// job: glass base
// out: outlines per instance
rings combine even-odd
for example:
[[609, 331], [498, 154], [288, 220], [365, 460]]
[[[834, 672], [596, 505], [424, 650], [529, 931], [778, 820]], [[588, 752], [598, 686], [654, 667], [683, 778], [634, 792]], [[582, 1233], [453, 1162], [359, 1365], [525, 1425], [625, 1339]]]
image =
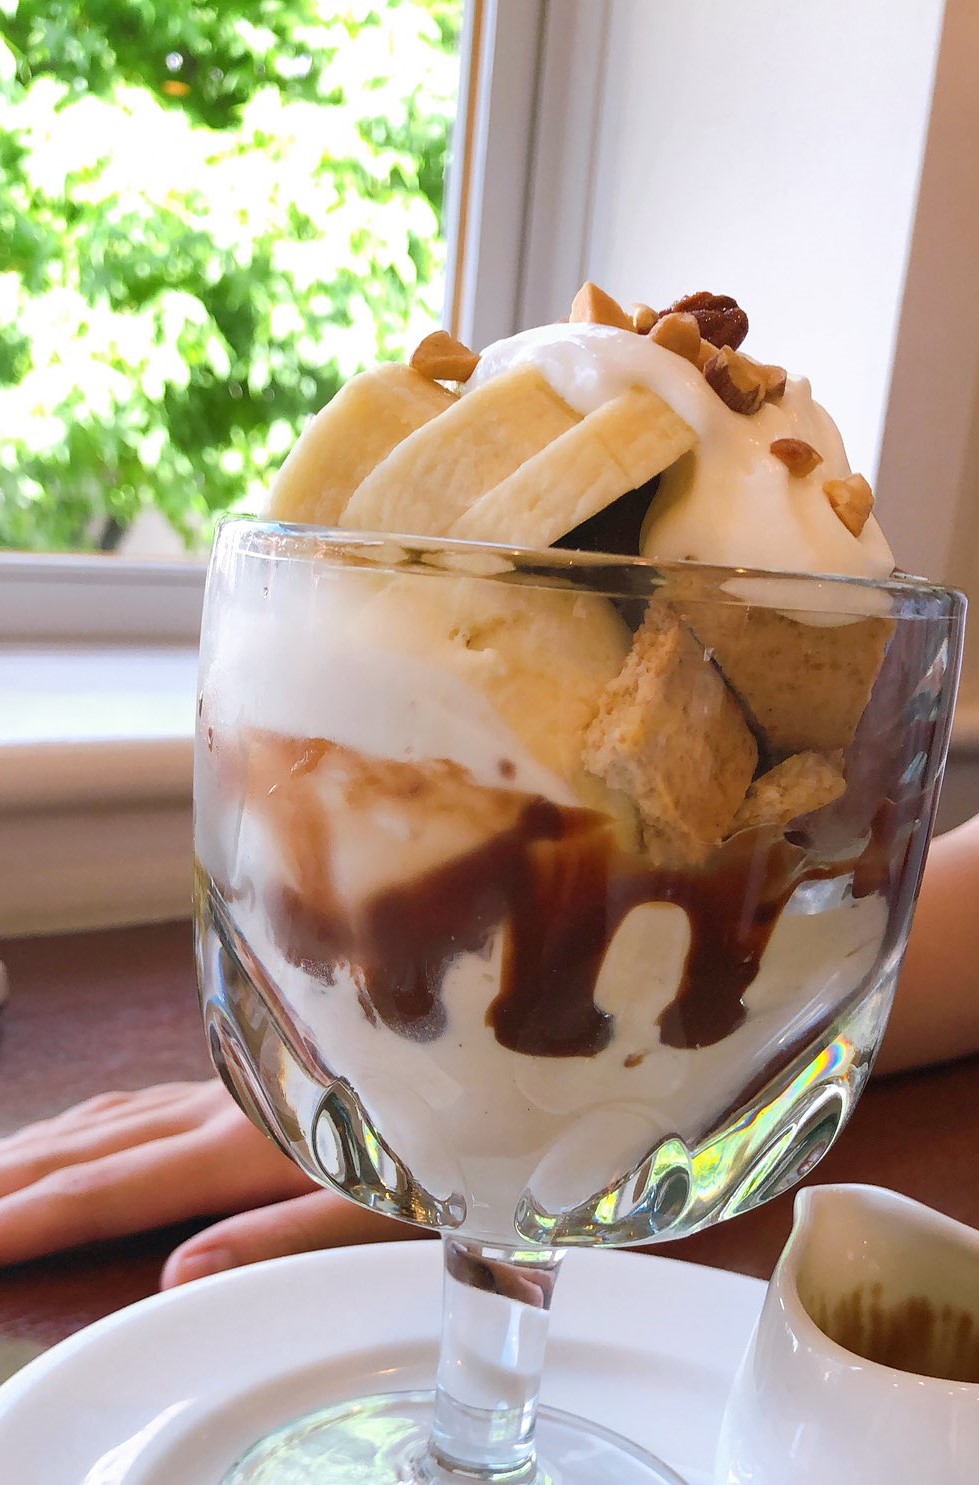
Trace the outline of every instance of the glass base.
[[685, 1485], [680, 1475], [618, 1434], [559, 1410], [542, 1407], [538, 1412], [536, 1436], [540, 1458], [535, 1465], [504, 1473], [444, 1470], [428, 1458], [427, 1444], [432, 1422], [433, 1392], [404, 1392], [379, 1395], [334, 1406], [297, 1420], [260, 1441], [223, 1477], [222, 1485], [459, 1485], [480, 1480], [485, 1485]]

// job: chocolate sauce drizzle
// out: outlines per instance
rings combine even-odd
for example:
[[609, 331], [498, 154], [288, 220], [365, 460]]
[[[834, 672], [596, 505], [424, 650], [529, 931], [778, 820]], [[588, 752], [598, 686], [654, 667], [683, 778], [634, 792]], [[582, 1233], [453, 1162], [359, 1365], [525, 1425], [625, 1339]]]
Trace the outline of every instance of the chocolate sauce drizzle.
[[[690, 944], [677, 993], [658, 1020], [660, 1041], [675, 1048], [697, 1048], [717, 1043], [745, 1019], [743, 996], [751, 985], [782, 909], [800, 883], [852, 872], [855, 862], [818, 863], [801, 847], [766, 829], [743, 833], [722, 846], [702, 869], [657, 868], [620, 848], [606, 816], [581, 808], [560, 806], [539, 796], [488, 790], [470, 781], [462, 789], [500, 799], [505, 821], [476, 846], [363, 899], [352, 912], [342, 901], [334, 880], [329, 818], [312, 775], [319, 766], [339, 768], [360, 809], [375, 802], [377, 763], [359, 761], [358, 755], [321, 740], [292, 743], [264, 738], [265, 764], [249, 766], [251, 805], [260, 808], [291, 862], [291, 881], [268, 892], [265, 905], [283, 956], [329, 986], [344, 972], [353, 974], [365, 1016], [415, 1040], [432, 1040], [446, 1031], [443, 979], [457, 955], [488, 953], [494, 933], [504, 930], [499, 989], [486, 1014], [499, 1044], [523, 1055], [547, 1057], [592, 1056], [610, 1044], [613, 1018], [594, 1003], [597, 982], [607, 950], [629, 911], [644, 904], [671, 903], [683, 909], [690, 924]], [[424, 807], [425, 791], [438, 788], [423, 765], [384, 762], [383, 788]], [[456, 769], [454, 787], [466, 776]]]

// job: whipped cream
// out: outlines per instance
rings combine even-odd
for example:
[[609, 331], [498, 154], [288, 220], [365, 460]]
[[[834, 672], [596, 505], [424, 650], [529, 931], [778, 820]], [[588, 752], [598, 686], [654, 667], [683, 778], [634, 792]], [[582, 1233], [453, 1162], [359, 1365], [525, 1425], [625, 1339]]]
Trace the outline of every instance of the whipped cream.
[[[557, 393], [582, 417], [637, 384], [658, 393], [698, 434], [698, 446], [663, 474], [643, 530], [642, 555], [652, 560], [697, 562], [776, 571], [886, 579], [894, 569], [893, 553], [873, 515], [858, 537], [848, 531], [833, 510], [821, 487], [826, 480], [846, 478], [851, 472], [841, 437], [829, 414], [814, 399], [807, 379], [789, 376], [783, 398], [749, 417], [732, 412], [719, 398], [695, 366], [647, 338], [610, 327], [590, 324], [557, 324], [530, 330], [488, 346], [463, 391], [467, 392], [516, 367], [533, 364]], [[780, 438], [802, 439], [818, 451], [824, 461], [808, 477], [795, 478], [769, 448]]]

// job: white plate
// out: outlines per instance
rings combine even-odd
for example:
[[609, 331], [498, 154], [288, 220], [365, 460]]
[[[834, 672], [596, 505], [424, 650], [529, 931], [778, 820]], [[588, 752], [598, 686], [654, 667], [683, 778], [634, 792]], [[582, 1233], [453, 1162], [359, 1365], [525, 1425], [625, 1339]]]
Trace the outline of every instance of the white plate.
[[[435, 1365], [441, 1282], [440, 1249], [435, 1241], [329, 1250], [234, 1270], [148, 1299], [101, 1320], [40, 1357], [0, 1388], [0, 1477], [21, 1485], [217, 1485], [223, 1471], [253, 1440], [289, 1418], [358, 1394], [432, 1385]], [[580, 1415], [594, 1418], [656, 1452], [695, 1485], [708, 1485], [723, 1401], [761, 1305], [765, 1285], [755, 1280], [670, 1259], [630, 1253], [572, 1251], [566, 1259], [555, 1299], [543, 1400]]]

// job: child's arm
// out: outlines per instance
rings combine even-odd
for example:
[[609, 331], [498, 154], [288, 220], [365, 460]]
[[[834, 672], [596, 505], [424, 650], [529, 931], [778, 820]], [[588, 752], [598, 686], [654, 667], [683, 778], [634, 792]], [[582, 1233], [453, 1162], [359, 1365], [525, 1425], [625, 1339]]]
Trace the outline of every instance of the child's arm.
[[979, 1050], [979, 816], [933, 841], [892, 1016], [878, 1063], [878, 1071], [889, 1072], [921, 1064], [950, 1060]]

